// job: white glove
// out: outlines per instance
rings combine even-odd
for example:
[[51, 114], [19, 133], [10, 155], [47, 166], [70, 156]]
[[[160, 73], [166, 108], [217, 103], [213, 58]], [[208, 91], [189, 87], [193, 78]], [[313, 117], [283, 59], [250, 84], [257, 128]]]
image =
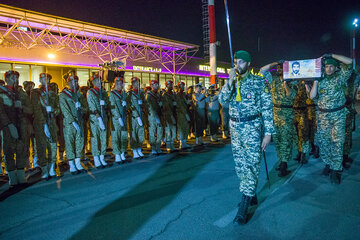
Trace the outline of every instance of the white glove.
[[13, 125], [15, 124], [13, 124], [12, 123], [8, 125], [9, 130], [11, 135], [14, 139], [18, 139], [18, 137], [19, 137], [17, 128]]
[[48, 113], [52, 112], [52, 107], [50, 106], [46, 106], [46, 110]]
[[142, 105], [142, 100], [138, 100], [138, 104], [141, 105]]
[[105, 101], [104, 100], [100, 100], [100, 105], [103, 106], [105, 105]]
[[173, 106], [177, 106], [177, 104], [174, 100], [173, 105]]
[[163, 105], [161, 101], [159, 103], [160, 108], [161, 106], [162, 108], [162, 104]]
[[122, 118], [120, 117], [118, 120], [121, 127], [125, 126], [124, 125]]
[[77, 109], [81, 108], [81, 103], [79, 102], [75, 102], [75, 108]]
[[190, 122], [190, 118], [188, 114], [185, 115], [185, 116], [188, 122], [189, 120]]
[[15, 105], [14, 103], [15, 108], [20, 108], [21, 109], [22, 108], [22, 104], [21, 101], [17, 100], [19, 101], [15, 101]]
[[139, 126], [143, 126], [143, 125], [142, 121], [140, 117], [137, 117], [137, 119]]
[[80, 127], [79, 126], [76, 122], [72, 122], [72, 124], [78, 133], [80, 133]]
[[101, 117], [98, 117], [99, 126], [101, 130], [105, 130], [105, 126], [103, 121]]
[[47, 138], [51, 138], [51, 136], [49, 128], [47, 123], [45, 123], [44, 126], [44, 132]]
[[160, 124], [160, 120], [157, 116], [156, 118], [155, 121], [156, 119], [156, 124]]
[[122, 106], [125, 107], [126, 105], [126, 101], [122, 101]]

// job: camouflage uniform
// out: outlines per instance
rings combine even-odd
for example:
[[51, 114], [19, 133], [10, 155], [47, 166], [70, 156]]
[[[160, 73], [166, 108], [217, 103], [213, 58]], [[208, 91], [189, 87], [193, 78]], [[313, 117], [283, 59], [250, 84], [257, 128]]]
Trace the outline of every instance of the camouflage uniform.
[[199, 93], [194, 93], [193, 96], [194, 113], [195, 119], [194, 118], [195, 126], [195, 134], [196, 138], [202, 137], [204, 133], [203, 134], [206, 125], [205, 124], [205, 98], [204, 94]]
[[[144, 128], [143, 124], [144, 120], [143, 118], [144, 114], [145, 102], [145, 97], [143, 92], [139, 90], [139, 93], [135, 93], [134, 90], [130, 90], [128, 94], [129, 94], [129, 118], [128, 120], [130, 129], [130, 145], [132, 149], [137, 149], [142, 147], [144, 140]], [[140, 125], [137, 119], [139, 117], [141, 120], [142, 125], [140, 127]]]
[[[38, 158], [38, 162], [43, 171], [48, 171], [51, 165], [56, 162], [57, 158], [57, 132], [56, 117], [60, 112], [58, 97], [54, 91], [48, 90], [48, 96], [49, 102], [47, 103], [46, 91], [44, 86], [40, 86], [40, 87], [31, 91], [31, 103], [33, 107], [34, 111], [34, 126], [36, 145], [36, 149]], [[44, 125], [47, 124], [50, 131], [50, 139], [45, 134], [44, 129]], [[46, 110], [46, 106], [50, 106], [52, 109], [51, 113], [47, 114]], [[49, 115], [50, 120], [46, 121]], [[47, 151], [48, 157], [45, 156]]]
[[293, 104], [295, 114], [294, 123], [296, 127], [298, 139], [298, 149], [299, 153], [301, 153], [305, 154], [306, 158], [308, 157], [310, 150], [310, 146], [309, 139], [310, 141], [309, 132], [309, 124], [307, 114], [307, 106], [306, 101], [308, 97], [304, 83], [300, 81], [298, 81], [298, 89], [297, 94], [294, 101], [294, 106]]
[[[256, 191], [260, 167], [261, 153], [261, 146], [263, 131], [265, 135], [270, 135], [274, 133], [272, 106], [270, 91], [268, 86], [266, 86], [264, 78], [249, 73], [249, 74], [229, 88], [227, 83], [220, 92], [219, 99], [221, 104], [229, 103], [230, 125], [232, 148], [235, 164], [235, 169], [240, 181], [240, 192], [247, 196], [254, 196]], [[241, 101], [236, 101], [236, 88], [240, 88]], [[262, 114], [262, 120], [260, 116]]]
[[265, 78], [270, 82], [270, 86], [273, 105], [273, 119], [275, 131], [276, 133], [273, 137], [275, 143], [277, 155], [280, 162], [288, 162], [292, 156], [292, 152], [294, 136], [295, 129], [293, 124], [294, 116], [293, 105], [296, 92], [290, 82], [286, 84], [290, 90], [290, 96], [286, 96], [286, 91], [284, 85], [284, 81], [280, 79], [280, 77], [276, 75], [272, 75], [268, 70], [264, 74]]
[[[27, 94], [23, 91], [21, 87], [14, 89], [7, 86], [0, 86], [0, 129], [2, 130], [4, 161], [5, 159], [5, 168], [9, 176], [9, 182], [11, 186], [16, 184], [25, 182], [25, 174], [24, 169], [26, 166], [28, 156], [27, 154], [28, 148], [27, 142], [29, 141], [28, 134], [28, 124], [26, 115], [31, 115], [33, 111]], [[14, 139], [11, 134], [8, 124], [12, 124], [16, 127], [18, 134], [18, 139]], [[20, 101], [23, 108], [15, 108], [15, 101]], [[15, 153], [16, 155], [16, 161], [15, 158]]]
[[213, 140], [217, 140], [216, 136], [218, 132], [220, 118], [219, 111], [220, 106], [218, 98], [218, 95], [213, 95], [211, 96], [207, 96], [205, 100], [205, 101], [207, 104], [207, 116], [208, 122], [210, 126], [210, 133], [211, 137]]
[[316, 147], [317, 141], [316, 143], [317, 136], [316, 138], [317, 131], [317, 127], [316, 108], [316, 104], [309, 98], [308, 97], [306, 101], [307, 111], [308, 131], [308, 132], [310, 144], [312, 148], [311, 152], [314, 153]]
[[159, 93], [152, 91], [148, 91], [146, 95], [146, 100], [148, 107], [149, 117], [148, 115], [149, 125], [149, 142], [153, 151], [153, 153], [160, 153], [161, 143], [163, 136], [163, 128], [161, 122], [161, 107], [162, 105], [161, 96]]
[[91, 88], [87, 93], [87, 99], [90, 115], [90, 122], [91, 144], [91, 148], [93, 156], [103, 156], [106, 154], [107, 142], [107, 129], [106, 131], [108, 121], [107, 112], [109, 108], [110, 104], [107, 92], [103, 89], [101, 89], [101, 97], [105, 104], [103, 107], [103, 116], [102, 120], [105, 128], [103, 131], [100, 127], [99, 120], [97, 114], [101, 116], [100, 95], [100, 89], [96, 88]]
[[318, 90], [315, 100], [318, 105], [318, 128], [320, 147], [320, 155], [322, 159], [332, 170], [341, 171], [342, 169], [343, 146], [345, 138], [345, 124], [346, 116], [349, 112], [345, 107], [346, 98], [343, 89], [347, 84], [347, 80], [351, 74], [351, 69], [346, 70], [343, 66], [341, 70], [329, 76], [323, 77], [319, 83]]
[[177, 92], [175, 96], [176, 104], [177, 108], [176, 115], [177, 129], [179, 140], [180, 141], [186, 141], [187, 137], [189, 133], [189, 125], [190, 117], [188, 113], [188, 108], [187, 101], [188, 101], [185, 93], [183, 92]]
[[163, 93], [162, 98], [163, 105], [162, 112], [163, 119], [165, 130], [165, 140], [169, 146], [167, 144], [167, 147], [172, 149], [173, 148], [173, 144], [176, 137], [176, 121], [174, 108], [176, 108], [177, 107], [174, 93], [171, 91], [170, 93], [166, 91], [166, 92]]
[[128, 105], [129, 98], [125, 91], [113, 90], [110, 93], [110, 98], [112, 118], [112, 133], [111, 135], [112, 139], [113, 155], [119, 155], [127, 151], [128, 141], [128, 134], [127, 117]]
[[[82, 137], [81, 135], [73, 125], [74, 121], [78, 126], [83, 128], [84, 124], [83, 117], [79, 121], [77, 114], [78, 108], [76, 108], [76, 100], [74, 92], [67, 88], [64, 88], [59, 97], [61, 111], [64, 117], [63, 119], [64, 133], [66, 152], [67, 158], [69, 161], [82, 158], [84, 154], [84, 133]], [[76, 92], [78, 100], [81, 105], [82, 113], [87, 115], [88, 109], [87, 102], [84, 96], [78, 91]]]
[[347, 108], [349, 112], [346, 116], [345, 137], [344, 147], [343, 152], [344, 157], [347, 158], [350, 153], [351, 148], [352, 144], [352, 134], [354, 127], [354, 120], [356, 115], [356, 111], [354, 107], [354, 102], [356, 95], [356, 91], [359, 86], [360, 78], [360, 77], [359, 73], [353, 72], [353, 73], [347, 82], [347, 86], [345, 87], [346, 107]]

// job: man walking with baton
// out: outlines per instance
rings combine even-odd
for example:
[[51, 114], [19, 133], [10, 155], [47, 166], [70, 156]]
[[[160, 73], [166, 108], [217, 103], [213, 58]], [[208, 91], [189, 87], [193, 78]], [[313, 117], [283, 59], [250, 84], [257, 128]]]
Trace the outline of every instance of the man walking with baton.
[[251, 55], [245, 51], [237, 51], [234, 56], [234, 61], [235, 67], [229, 72], [229, 79], [225, 84], [219, 95], [219, 100], [221, 104], [229, 104], [230, 123], [231, 141], [236, 173], [240, 181], [239, 189], [242, 195], [237, 214], [233, 223], [246, 224], [247, 212], [248, 208], [252, 199], [255, 195], [258, 181], [262, 151], [264, 151], [270, 142], [271, 136], [274, 132], [273, 120], [272, 101], [269, 87], [264, 78], [253, 74], [250, 71]]

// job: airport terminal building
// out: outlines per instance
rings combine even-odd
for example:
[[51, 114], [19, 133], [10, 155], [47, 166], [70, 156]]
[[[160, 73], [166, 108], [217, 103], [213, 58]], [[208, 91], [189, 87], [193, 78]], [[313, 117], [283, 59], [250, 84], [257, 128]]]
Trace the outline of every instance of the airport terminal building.
[[[66, 86], [61, 77], [71, 69], [75, 70], [79, 78], [80, 86], [86, 85], [92, 71], [100, 70], [99, 65], [109, 61], [120, 60], [124, 61], [125, 78], [126, 84], [130, 84], [130, 78], [134, 76], [141, 78], [141, 87], [148, 86], [151, 79], [158, 79], [162, 88], [166, 80], [175, 78], [175, 82], [184, 81], [188, 87], [202, 81], [206, 87], [210, 84], [210, 69], [208, 61], [193, 56], [199, 51], [199, 46], [191, 44], [119, 29], [55, 16], [4, 5], [0, 5], [0, 78], [3, 78], [4, 72], [11, 69], [20, 72], [20, 85], [24, 81], [34, 81], [37, 87], [39, 73], [48, 71], [53, 77], [53, 81], [58, 83], [60, 89]], [[229, 63], [217, 62], [218, 84], [222, 85], [230, 67]]]

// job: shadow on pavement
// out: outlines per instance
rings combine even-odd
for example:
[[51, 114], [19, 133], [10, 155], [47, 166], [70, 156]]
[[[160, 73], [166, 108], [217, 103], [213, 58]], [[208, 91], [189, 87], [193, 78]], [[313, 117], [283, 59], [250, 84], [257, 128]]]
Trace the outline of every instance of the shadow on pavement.
[[[140, 229], [149, 219], [155, 215], [170, 203], [176, 196], [200, 171], [203, 167], [213, 160], [216, 154], [209, 154], [195, 160], [189, 156], [192, 152], [177, 152], [157, 170], [154, 174], [131, 190], [120, 198], [114, 201], [96, 213], [88, 223], [83, 228], [73, 235], [71, 239], [128, 239]], [[197, 149], [196, 152], [207, 152], [212, 149], [205, 146]]]

